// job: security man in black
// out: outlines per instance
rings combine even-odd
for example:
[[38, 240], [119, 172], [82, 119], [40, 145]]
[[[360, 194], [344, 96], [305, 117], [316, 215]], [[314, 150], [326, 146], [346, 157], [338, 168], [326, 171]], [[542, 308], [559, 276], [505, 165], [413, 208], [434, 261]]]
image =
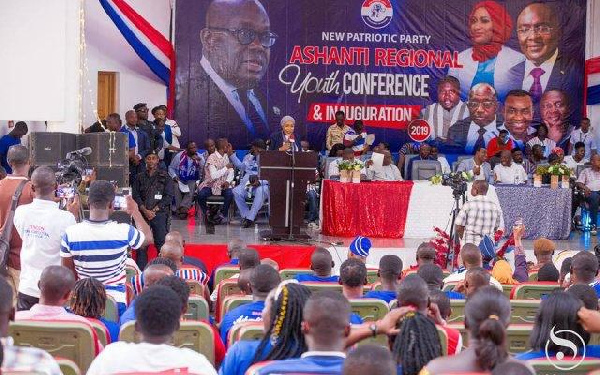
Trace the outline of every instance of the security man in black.
[[[165, 237], [168, 232], [168, 227], [170, 211], [170, 207], [173, 196], [173, 181], [165, 170], [159, 170], [159, 158], [156, 152], [152, 151], [145, 157], [146, 170], [142, 173], [138, 174], [133, 184], [133, 197], [139, 207], [142, 214], [150, 225], [153, 234], [155, 247], [160, 250], [165, 241]], [[140, 269], [144, 269], [147, 262], [147, 249], [138, 252], [137, 263]]]

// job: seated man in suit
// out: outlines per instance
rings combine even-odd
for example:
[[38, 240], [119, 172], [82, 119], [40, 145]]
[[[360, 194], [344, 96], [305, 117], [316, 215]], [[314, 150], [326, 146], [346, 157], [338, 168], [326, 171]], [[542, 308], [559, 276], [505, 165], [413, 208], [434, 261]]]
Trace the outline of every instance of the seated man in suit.
[[276, 132], [272, 133], [269, 140], [268, 149], [271, 150], [287, 151], [292, 150], [295, 152], [300, 152], [299, 141], [294, 133], [295, 123], [295, 119], [290, 116], [284, 116], [281, 120], [281, 130]]
[[460, 120], [451, 126], [448, 133], [448, 144], [452, 146], [457, 146], [464, 148], [464, 152], [471, 155], [477, 149], [483, 146], [487, 146], [490, 141], [497, 133], [497, 129], [501, 124], [495, 115], [498, 108], [498, 103], [495, 89], [490, 85], [486, 83], [479, 83], [472, 87], [469, 93], [469, 98], [467, 104], [469, 111], [469, 117], [463, 120]]
[[482, 147], [475, 151], [473, 158], [461, 160], [457, 168], [457, 172], [471, 172], [475, 180], [484, 180], [489, 182], [487, 183], [493, 183], [493, 175], [492, 170], [490, 165], [487, 161], [487, 153], [486, 148]]
[[356, 162], [362, 165], [361, 172], [361, 179], [366, 177], [366, 171], [363, 164], [359, 159], [355, 159], [354, 150], [351, 148], [345, 148], [343, 152], [342, 158], [333, 161], [329, 166], [329, 178], [336, 177], [340, 176], [339, 164], [345, 161], [352, 162]]
[[[254, 225], [255, 218], [269, 196], [269, 190], [268, 181], [258, 179], [258, 170], [259, 172], [258, 157], [259, 153], [265, 150], [266, 146], [264, 140], [257, 139], [252, 142], [250, 151], [241, 162], [233, 150], [229, 147], [228, 154], [230, 160], [236, 168], [240, 171], [241, 175], [240, 184], [233, 189], [234, 198], [242, 219], [242, 227], [247, 228]], [[245, 199], [250, 196], [254, 197], [250, 209]]]

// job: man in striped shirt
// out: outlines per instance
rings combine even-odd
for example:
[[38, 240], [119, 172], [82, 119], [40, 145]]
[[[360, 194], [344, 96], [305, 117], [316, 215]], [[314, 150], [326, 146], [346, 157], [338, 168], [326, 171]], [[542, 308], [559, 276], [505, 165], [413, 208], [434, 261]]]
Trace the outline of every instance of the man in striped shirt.
[[67, 228], [61, 243], [61, 249], [62, 265], [72, 270], [79, 279], [89, 277], [93, 277], [103, 282], [108, 293], [118, 302], [120, 315], [126, 308], [125, 286], [126, 278], [125, 265], [129, 247], [136, 250], [151, 243], [153, 239], [151, 229], [142, 216], [137, 205], [131, 196], [127, 196], [127, 206], [126, 211], [134, 219], [136, 227], [123, 223], [119, 223], [109, 220], [110, 214], [113, 210], [113, 203], [115, 195], [115, 190], [111, 182], [99, 180], [91, 183], [88, 200], [90, 211], [89, 219]]

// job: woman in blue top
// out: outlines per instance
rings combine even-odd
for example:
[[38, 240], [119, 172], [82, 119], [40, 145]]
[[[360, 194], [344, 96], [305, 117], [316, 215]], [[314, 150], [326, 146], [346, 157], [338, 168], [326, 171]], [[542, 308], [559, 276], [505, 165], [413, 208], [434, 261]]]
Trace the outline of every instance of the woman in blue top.
[[300, 284], [284, 282], [267, 297], [262, 315], [265, 333], [261, 341], [239, 341], [229, 349], [219, 370], [220, 375], [244, 375], [247, 369], [256, 362], [297, 358], [308, 349], [301, 329], [301, 323], [303, 319], [303, 308], [311, 293], [309, 288]]
[[578, 312], [584, 305], [582, 301], [570, 293], [557, 291], [551, 294], [542, 302], [536, 318], [534, 328], [530, 337], [531, 351], [526, 353], [519, 354], [516, 358], [521, 360], [546, 359], [546, 349], [549, 356], [556, 357], [557, 352], [562, 352], [565, 359], [582, 356], [585, 345], [585, 358], [600, 358], [600, 345], [587, 345], [590, 339], [590, 335], [579, 322]]

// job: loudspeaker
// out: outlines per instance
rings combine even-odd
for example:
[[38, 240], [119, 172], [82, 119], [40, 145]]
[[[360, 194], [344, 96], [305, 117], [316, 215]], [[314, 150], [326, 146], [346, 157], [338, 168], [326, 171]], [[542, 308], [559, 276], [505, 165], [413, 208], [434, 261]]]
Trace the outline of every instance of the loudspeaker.
[[89, 164], [95, 166], [129, 166], [128, 154], [129, 150], [129, 143], [128, 134], [117, 132], [112, 133], [96, 133], [82, 134], [77, 136], [77, 149], [81, 149], [88, 146], [92, 149], [92, 153], [86, 157]]
[[31, 158], [31, 165], [40, 166], [57, 166], [58, 162], [64, 159], [67, 153], [77, 149], [77, 138], [76, 134], [48, 132], [32, 132], [29, 137], [29, 147]]
[[129, 187], [129, 165], [126, 166], [115, 166], [111, 167], [105, 166], [95, 166], [97, 173], [97, 180], [116, 181], [119, 188], [125, 187]]

